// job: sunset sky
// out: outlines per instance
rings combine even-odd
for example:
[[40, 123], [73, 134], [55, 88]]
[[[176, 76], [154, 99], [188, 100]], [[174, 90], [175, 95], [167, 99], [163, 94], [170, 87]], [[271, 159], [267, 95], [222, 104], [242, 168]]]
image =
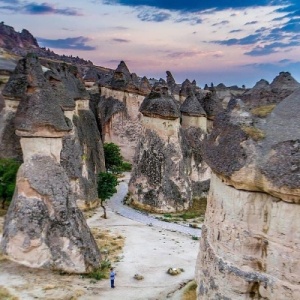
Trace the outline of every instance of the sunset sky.
[[165, 79], [167, 70], [171, 71], [176, 81], [180, 83], [187, 78], [191, 80], [195, 79], [200, 87], [212, 83], [217, 84], [221, 82], [228, 86], [236, 84], [251, 87], [262, 78], [271, 81], [281, 71], [289, 71], [300, 83], [300, 0], [276, 0], [272, 1], [260, 0], [222, 0], [212, 1], [192, 0], [188, 1], [168, 0], [163, 1], [125, 0], [80, 0], [46, 1], [0, 0], [0, 20], [20, 31], [24, 28], [29, 30], [37, 39], [40, 45], [52, 49], [55, 53], [77, 56], [91, 60], [94, 64], [115, 69], [120, 61], [124, 60], [131, 71], [143, 76]]

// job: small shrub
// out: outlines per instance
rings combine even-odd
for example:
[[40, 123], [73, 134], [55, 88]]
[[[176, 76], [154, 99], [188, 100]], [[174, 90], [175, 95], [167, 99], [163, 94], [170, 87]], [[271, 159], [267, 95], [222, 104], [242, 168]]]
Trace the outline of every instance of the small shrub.
[[192, 238], [192, 240], [199, 240], [199, 237], [193, 235]]

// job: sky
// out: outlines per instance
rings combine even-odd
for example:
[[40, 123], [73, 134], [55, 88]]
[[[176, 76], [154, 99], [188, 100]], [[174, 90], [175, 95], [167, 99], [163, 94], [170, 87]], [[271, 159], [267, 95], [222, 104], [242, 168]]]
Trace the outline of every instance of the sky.
[[34, 0], [30, 1], [18, 0], [0, 0], [0, 20], [20, 31], [24, 28], [30, 31], [37, 39], [40, 46], [48, 48], [59, 54], [78, 56], [91, 61], [96, 65], [115, 69], [121, 60], [125, 61], [130, 71], [149, 78], [166, 78], [166, 70], [171, 71], [177, 83], [182, 83], [185, 79], [196, 80], [198, 86], [223, 83], [227, 86], [235, 85], [251, 87], [262, 78], [270, 82], [282, 71], [289, 71], [295, 79], [300, 82], [300, 0], [204, 0], [191, 0], [187, 1], [175, 0], [150, 0], [68, 0], [60, 1]]

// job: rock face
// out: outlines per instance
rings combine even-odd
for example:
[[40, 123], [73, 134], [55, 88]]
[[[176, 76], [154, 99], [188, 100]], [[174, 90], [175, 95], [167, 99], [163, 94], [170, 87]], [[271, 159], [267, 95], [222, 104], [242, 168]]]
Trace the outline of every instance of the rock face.
[[191, 203], [191, 184], [184, 165], [183, 156], [181, 147], [180, 114], [174, 98], [168, 95], [168, 89], [165, 87], [156, 87], [144, 100], [141, 105], [140, 110], [143, 115], [143, 133], [137, 147], [134, 162], [134, 166], [129, 185], [129, 190], [133, 199], [135, 204], [158, 212], [179, 211], [188, 208]]
[[[81, 212], [76, 203], [76, 194], [70, 180], [70, 170], [73, 163], [61, 165], [61, 152], [67, 154], [66, 146], [76, 139], [72, 137], [72, 122], [65, 116], [58, 99], [54, 95], [51, 85], [43, 74], [42, 68], [36, 56], [29, 56], [19, 62], [15, 73], [4, 94], [8, 97], [9, 92], [19, 95], [21, 100], [18, 106], [14, 122], [17, 135], [19, 136], [23, 154], [23, 162], [17, 176], [16, 189], [5, 221], [3, 237], [1, 244], [2, 251], [15, 261], [31, 267], [39, 267], [62, 270], [68, 272], [84, 273], [99, 265], [100, 253]], [[72, 161], [78, 168], [82, 168], [77, 156], [77, 160]], [[75, 148], [72, 155], [81, 154], [80, 150]], [[20, 80], [23, 93], [17, 89], [19, 81]], [[95, 173], [95, 164], [93, 168]]]
[[216, 118], [213, 131], [208, 137], [204, 147], [205, 159], [213, 172], [204, 227], [196, 270], [196, 275], [198, 286], [198, 299], [299, 299], [300, 295], [299, 279], [300, 275], [300, 249], [299, 245], [300, 235], [298, 217], [300, 210], [300, 129], [299, 124], [300, 88], [276, 105], [273, 111], [264, 118], [253, 115], [241, 101], [234, 100], [230, 101], [227, 110]]

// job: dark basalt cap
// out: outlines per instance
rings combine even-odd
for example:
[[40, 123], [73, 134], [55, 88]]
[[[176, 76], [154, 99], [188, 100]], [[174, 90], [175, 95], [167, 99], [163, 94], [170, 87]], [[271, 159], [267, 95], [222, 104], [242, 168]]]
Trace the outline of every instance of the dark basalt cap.
[[27, 56], [19, 61], [15, 69], [9, 79], [2, 92], [3, 96], [16, 98], [20, 98], [24, 96], [30, 88], [35, 88], [39, 87], [41, 88], [45, 85], [47, 81], [44, 76], [43, 71], [37, 56], [34, 54], [28, 54]]
[[168, 88], [164, 86], [157, 86], [152, 89], [151, 93], [145, 98], [140, 107], [140, 112], [144, 115], [149, 117], [167, 119], [176, 119], [180, 117], [180, 113], [175, 101], [173, 97], [168, 95]]
[[[51, 70], [46, 72], [45, 75], [50, 82], [54, 90], [58, 90], [57, 94], [62, 93], [59, 97], [59, 101], [63, 106], [70, 107], [74, 107], [75, 105], [74, 100], [83, 99], [89, 99], [89, 95], [85, 87], [83, 82], [78, 77], [78, 71], [76, 67], [72, 66], [62, 63], [63, 64], [54, 65], [54, 64], [50, 66]], [[61, 85], [55, 83], [59, 81], [62, 83], [64, 92]], [[64, 95], [68, 98], [63, 99]]]
[[202, 116], [206, 116], [206, 113], [200, 103], [196, 96], [195, 96], [193, 92], [190, 91], [188, 96], [181, 106], [180, 109], [181, 112], [186, 115], [198, 117]]
[[[20, 102], [16, 113], [15, 122], [15, 129], [26, 133], [25, 136], [36, 136], [37, 132], [44, 132], [44, 128], [49, 132], [53, 133], [53, 136], [61, 135], [63, 131], [64, 132], [70, 131], [71, 129], [70, 125], [67, 124], [64, 114], [60, 106], [59, 106], [51, 89], [43, 88], [45, 89], [37, 89], [33, 94], [25, 96]], [[44, 136], [42, 133], [38, 136]]]

